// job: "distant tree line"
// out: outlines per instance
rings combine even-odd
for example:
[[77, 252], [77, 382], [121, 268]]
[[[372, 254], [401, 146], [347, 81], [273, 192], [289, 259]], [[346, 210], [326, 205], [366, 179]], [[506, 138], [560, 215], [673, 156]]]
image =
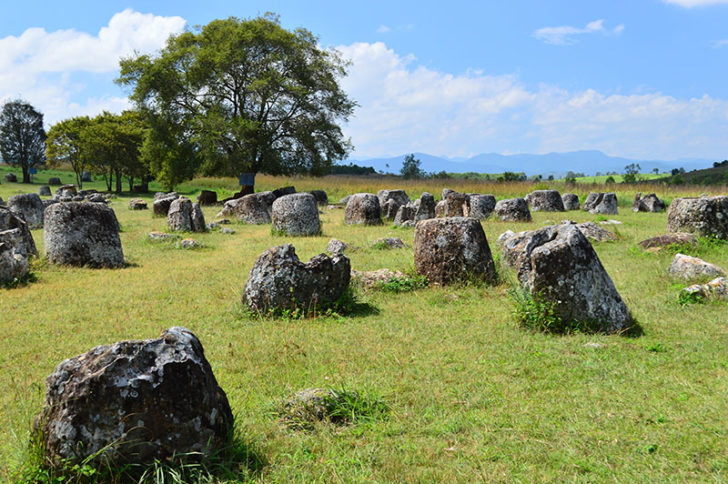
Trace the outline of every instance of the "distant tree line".
[[339, 175], [375, 175], [376, 171], [373, 167], [361, 166], [351, 163], [344, 165], [334, 164], [330, 169], [330, 174]]

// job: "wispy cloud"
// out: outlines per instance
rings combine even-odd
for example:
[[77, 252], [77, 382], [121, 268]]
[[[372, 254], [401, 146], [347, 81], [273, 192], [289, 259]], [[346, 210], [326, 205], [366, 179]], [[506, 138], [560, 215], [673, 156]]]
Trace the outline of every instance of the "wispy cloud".
[[728, 5], [728, 0], [662, 0], [666, 3], [681, 6], [679, 7], [689, 8], [709, 6], [718, 5]]
[[[150, 53], [162, 47], [170, 34], [182, 32], [186, 22], [182, 17], [165, 17], [141, 13], [128, 9], [114, 15], [106, 26], [95, 35], [70, 29], [48, 32], [41, 28], [29, 28], [20, 35], [0, 38], [0, 102], [6, 99], [19, 96], [40, 107], [46, 115], [46, 121], [51, 122], [79, 114], [95, 114], [104, 109], [117, 110], [128, 106], [128, 100], [109, 82], [119, 70], [119, 59], [137, 52]], [[98, 84], [99, 80], [109, 78], [107, 91], [116, 91], [120, 95], [112, 96], [105, 94], [97, 97], [87, 94], [91, 84]], [[83, 99], [83, 105], [73, 98]]]
[[342, 80], [343, 88], [361, 105], [344, 130], [356, 146], [356, 156], [372, 157], [411, 152], [444, 153], [455, 157], [487, 152], [524, 152], [541, 153], [595, 149], [624, 156], [646, 159], [692, 157], [715, 158], [728, 151], [728, 100], [707, 96], [681, 99], [658, 92], [642, 92], [634, 94], [607, 94], [591, 89], [571, 91], [550, 84], [531, 89], [513, 75], [493, 75], [477, 70], [456, 74], [434, 70], [419, 64], [413, 56], [401, 56], [381, 42], [361, 43], [338, 47], [344, 56], [352, 61], [349, 75]]
[[547, 43], [555, 45], [572, 45], [578, 41], [578, 36], [587, 34], [618, 35], [622, 33], [625, 27], [621, 24], [612, 29], [605, 29], [603, 19], [599, 19], [588, 23], [584, 28], [569, 26], [546, 27], [536, 30], [533, 34], [534, 37]]
[[720, 40], [714, 41], [712, 44], [713, 48], [719, 48], [728, 47], [728, 39], [722, 39]]
[[395, 31], [411, 31], [415, 26], [411, 24], [406, 24], [404, 25], [399, 25], [395, 27], [391, 27], [386, 25], [382, 25], [378, 28], [376, 32], [380, 34], [384, 34], [389, 33]]

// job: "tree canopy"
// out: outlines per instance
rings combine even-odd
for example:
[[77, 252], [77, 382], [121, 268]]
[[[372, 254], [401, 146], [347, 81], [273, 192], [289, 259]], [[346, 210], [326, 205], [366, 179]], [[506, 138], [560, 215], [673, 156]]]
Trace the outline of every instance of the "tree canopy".
[[79, 188], [82, 188], [82, 173], [87, 167], [88, 161], [86, 156], [84, 156], [84, 148], [81, 141], [81, 136], [82, 130], [90, 125], [90, 119], [86, 116], [79, 116], [61, 121], [50, 127], [46, 141], [46, 156], [50, 165], [54, 167], [67, 162], [73, 170], [76, 176], [76, 182]]
[[141, 55], [121, 60], [119, 83], [132, 88], [131, 98], [148, 119], [151, 131], [145, 142], [145, 150], [170, 155], [158, 158], [154, 173], [165, 173], [171, 179], [179, 173], [188, 178], [193, 167], [205, 174], [232, 175], [248, 172], [254, 173], [287, 174], [304, 172], [324, 174], [335, 160], [344, 158], [351, 150], [350, 141], [344, 138], [338, 123], [347, 120], [356, 105], [339, 86], [338, 80], [346, 74], [346, 64], [336, 52], [319, 48], [316, 37], [306, 29], [287, 30], [281, 27], [276, 16], [267, 14], [262, 17], [244, 20], [233, 18], [213, 21], [195, 32], [186, 32], [169, 38], [165, 46], [157, 56]]
[[78, 186], [82, 187], [81, 174], [87, 169], [105, 177], [108, 191], [111, 191], [116, 180], [116, 191], [121, 192], [122, 176], [128, 177], [131, 191], [135, 177], [143, 177], [148, 171], [142, 159], [142, 146], [145, 130], [140, 113], [136, 111], [124, 111], [120, 115], [105, 112], [93, 118], [82, 116], [67, 119], [54, 124], [49, 131], [46, 143], [46, 155], [51, 166], [56, 166], [62, 163], [69, 163], [75, 173]]
[[114, 188], [114, 178], [116, 192], [122, 192], [122, 177], [128, 177], [131, 191], [134, 177], [142, 177], [148, 172], [142, 161], [141, 152], [144, 130], [140, 114], [136, 111], [124, 111], [120, 115], [105, 112], [92, 119], [88, 126], [81, 131], [81, 140], [84, 154], [92, 171], [105, 176], [108, 190]]
[[414, 154], [405, 155], [402, 167], [400, 170], [400, 174], [406, 179], [416, 179], [425, 177], [426, 173], [420, 168], [421, 163], [420, 160], [415, 158]]
[[21, 100], [13, 100], [4, 104], [0, 116], [0, 154], [5, 163], [21, 167], [23, 175], [23, 183], [30, 183], [30, 168], [45, 162], [45, 143], [46, 135], [43, 125], [43, 115], [30, 104]]

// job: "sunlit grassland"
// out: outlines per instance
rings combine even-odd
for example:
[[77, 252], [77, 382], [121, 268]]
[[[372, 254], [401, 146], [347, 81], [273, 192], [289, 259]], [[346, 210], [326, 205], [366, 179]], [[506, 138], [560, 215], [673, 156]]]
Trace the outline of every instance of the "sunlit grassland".
[[[37, 282], [0, 291], [0, 481], [7, 481], [22, 461], [32, 420], [42, 404], [45, 377], [64, 359], [113, 341], [156, 337], [164, 328], [182, 324], [196, 333], [237, 417], [236, 428], [267, 462], [261, 473], [247, 473], [247, 479], [264, 482], [302, 482], [649, 481], [654, 482], [725, 481], [728, 468], [728, 313], [724, 304], [678, 305], [676, 296], [683, 285], [666, 276], [672, 253], [646, 253], [636, 248], [637, 241], [665, 232], [666, 215], [630, 212], [635, 187], [617, 186], [621, 214], [608, 217], [624, 224], [605, 227], [619, 233], [620, 241], [593, 245], [644, 333], [640, 338], [598, 335], [551, 336], [525, 331], [514, 322], [507, 293], [514, 281], [513, 273], [500, 267], [502, 282], [496, 286], [429, 287], [402, 294], [360, 289], [357, 298], [371, 309], [358, 316], [333, 316], [310, 319], [260, 319], [247, 314], [239, 299], [255, 257], [268, 247], [292, 241], [302, 261], [324, 251], [332, 236], [361, 248], [348, 253], [354, 269], [369, 270], [385, 267], [406, 272], [413, 270], [413, 230], [382, 227], [347, 227], [341, 209], [322, 209], [323, 236], [294, 239], [271, 235], [270, 226], [231, 225], [236, 234], [209, 233], [192, 235], [205, 245], [201, 250], [181, 250], [147, 241], [147, 232], [166, 229], [166, 221], [147, 212], [127, 210], [127, 195], [111, 201], [122, 226], [121, 236], [128, 267], [114, 271], [58, 267], [39, 261], [32, 266]], [[325, 386], [365, 390], [382, 397], [390, 408], [389, 417], [345, 427], [297, 433], [284, 428], [270, 410], [294, 390]], [[474, 182], [470, 180], [412, 181], [348, 177], [292, 178], [257, 176], [257, 190], [292, 184], [300, 191], [323, 188], [334, 201], [350, 193], [402, 187], [413, 197], [425, 189], [438, 196], [444, 186], [462, 191], [495, 194], [499, 199], [526, 195], [535, 185]], [[563, 220], [599, 221], [605, 218], [582, 212], [534, 213], [533, 223], [482, 222], [492, 249], [499, 260], [496, 238], [503, 231], [532, 229]], [[178, 190], [191, 196], [199, 189], [213, 187], [223, 195], [236, 191], [235, 180], [206, 178], [187, 183]], [[728, 247], [717, 245], [700, 248], [695, 254], [728, 269]], [[667, 199], [711, 190], [682, 187], [638, 187]], [[370, 245], [382, 236], [401, 237], [410, 247], [402, 250], [376, 250]], [[0, 197], [38, 188], [2, 182]], [[43, 230], [33, 231], [37, 245], [43, 253]], [[212, 220], [219, 207], [204, 208], [207, 221]], [[593, 187], [576, 185], [581, 198]], [[574, 190], [558, 183], [550, 185], [564, 192]], [[601, 348], [586, 347], [587, 342], [601, 343]]]

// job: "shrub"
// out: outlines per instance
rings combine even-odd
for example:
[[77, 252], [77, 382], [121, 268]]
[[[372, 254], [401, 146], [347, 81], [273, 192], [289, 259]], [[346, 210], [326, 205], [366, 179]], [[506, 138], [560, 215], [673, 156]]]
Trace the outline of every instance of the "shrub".
[[692, 292], [680, 291], [678, 298], [678, 304], [683, 305], [681, 306], [692, 304], [701, 304], [705, 303], [705, 299], [704, 295], [700, 292]]
[[565, 320], [558, 314], [556, 302], [550, 301], [539, 295], [534, 296], [524, 289], [515, 288], [508, 291], [513, 305], [512, 311], [518, 322], [525, 328], [534, 331], [557, 334], [566, 334], [578, 332], [598, 332], [599, 328], [596, 322], [586, 322]]
[[410, 292], [428, 285], [428, 281], [426, 277], [421, 275], [415, 275], [417, 276], [398, 278], [393, 278], [386, 282], [380, 283], [379, 288], [386, 292], [400, 293], [401, 292]]
[[358, 391], [348, 390], [343, 387], [337, 389], [330, 388], [322, 389], [311, 389], [300, 392], [281, 404], [277, 411], [283, 423], [289, 428], [295, 430], [313, 430], [317, 423], [327, 423], [339, 425], [372, 421], [382, 417], [387, 413], [389, 409], [382, 399], [374, 395]]

